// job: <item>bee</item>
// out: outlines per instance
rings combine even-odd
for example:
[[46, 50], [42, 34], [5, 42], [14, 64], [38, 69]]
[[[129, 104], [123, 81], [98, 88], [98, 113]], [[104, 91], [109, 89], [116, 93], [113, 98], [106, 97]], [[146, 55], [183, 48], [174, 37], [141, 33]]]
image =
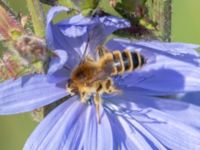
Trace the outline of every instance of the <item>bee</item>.
[[146, 61], [143, 55], [142, 55], [138, 52], [133, 52], [127, 49], [122, 51], [116, 50], [112, 52], [109, 51], [109, 50], [102, 46], [98, 46], [97, 49], [98, 58], [96, 61], [88, 56], [84, 58], [84, 60], [72, 71], [70, 79], [68, 81], [67, 90], [71, 95], [78, 94], [80, 97], [81, 102], [85, 103], [89, 101], [91, 97], [93, 97], [97, 112], [98, 117], [100, 123], [100, 119], [99, 108], [101, 101], [101, 95], [103, 94], [120, 93], [120, 90], [115, 87], [113, 82], [112, 77], [119, 75], [123, 75], [126, 72], [131, 72], [138, 68], [142, 67], [145, 63]]

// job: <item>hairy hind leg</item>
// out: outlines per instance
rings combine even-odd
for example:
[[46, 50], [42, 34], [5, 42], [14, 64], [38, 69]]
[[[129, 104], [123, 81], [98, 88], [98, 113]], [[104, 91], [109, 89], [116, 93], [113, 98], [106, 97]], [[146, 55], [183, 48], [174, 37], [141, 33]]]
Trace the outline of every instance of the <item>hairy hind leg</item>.
[[100, 112], [100, 107], [101, 101], [102, 101], [99, 93], [96, 93], [94, 97], [94, 100], [97, 113], [97, 118], [99, 125], [101, 123]]
[[104, 92], [109, 94], [110, 93], [121, 93], [121, 90], [120, 90], [115, 87], [111, 78], [106, 79], [103, 83], [103, 86]]

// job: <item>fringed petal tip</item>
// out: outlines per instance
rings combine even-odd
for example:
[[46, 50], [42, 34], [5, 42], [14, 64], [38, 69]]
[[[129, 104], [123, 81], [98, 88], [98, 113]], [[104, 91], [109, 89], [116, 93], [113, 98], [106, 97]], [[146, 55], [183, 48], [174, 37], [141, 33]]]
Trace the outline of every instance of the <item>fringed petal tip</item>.
[[[65, 36], [69, 37], [74, 38], [82, 36], [87, 33], [92, 32], [92, 33], [96, 31], [96, 28], [99, 28], [99, 26], [104, 26], [100, 32], [99, 31], [98, 36], [102, 34], [102, 35], [106, 36], [118, 29], [125, 28], [130, 26], [130, 23], [127, 21], [126, 20], [115, 17], [110, 16], [102, 17], [97, 17], [99, 16], [93, 17], [85, 17], [80, 14], [67, 19], [62, 21], [57, 24], [57, 27], [60, 28], [60, 29]], [[94, 36], [92, 36], [90, 39], [97, 38]]]
[[56, 6], [52, 7], [48, 12], [47, 15], [46, 19], [47, 17], [47, 25], [50, 24], [54, 17], [58, 14], [62, 12], [69, 12], [71, 9], [68, 8], [63, 6]]
[[124, 19], [113, 16], [104, 16], [106, 17], [101, 17], [100, 20], [107, 28], [110, 27], [114, 29], [112, 30], [116, 29], [115, 30], [123, 28], [126, 28], [131, 26], [129, 21], [128, 21]]

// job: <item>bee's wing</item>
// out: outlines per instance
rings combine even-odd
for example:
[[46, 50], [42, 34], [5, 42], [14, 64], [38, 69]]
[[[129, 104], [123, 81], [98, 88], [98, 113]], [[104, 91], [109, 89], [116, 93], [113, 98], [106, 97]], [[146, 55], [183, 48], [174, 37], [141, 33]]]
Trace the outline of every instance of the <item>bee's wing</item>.
[[104, 40], [102, 34], [103, 29], [102, 29], [103, 27], [99, 25], [98, 24], [95, 28], [94, 26], [94, 29], [88, 33], [88, 36], [87, 41], [85, 45], [85, 47], [83, 51], [83, 54], [81, 58], [81, 61], [84, 61], [87, 57], [94, 60], [97, 60], [99, 56], [97, 52], [97, 49], [98, 45], [102, 45], [104, 42]]
[[109, 76], [110, 76], [113, 70], [113, 66], [112, 62], [108, 63], [104, 68], [104, 69], [101, 70], [97, 73], [96, 74], [93, 78], [92, 82], [90, 83], [96, 82], [94, 81], [99, 81], [104, 80]]
[[88, 36], [86, 44], [82, 55], [80, 63], [83, 63], [88, 55], [89, 51], [89, 46], [90, 36]]

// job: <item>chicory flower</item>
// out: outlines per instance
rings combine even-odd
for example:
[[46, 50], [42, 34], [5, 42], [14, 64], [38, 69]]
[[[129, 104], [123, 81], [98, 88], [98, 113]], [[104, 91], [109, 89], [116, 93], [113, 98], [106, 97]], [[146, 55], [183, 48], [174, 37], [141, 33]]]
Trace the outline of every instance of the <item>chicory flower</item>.
[[[128, 49], [132, 51], [137, 50], [147, 59], [147, 63], [141, 68], [122, 76], [113, 78], [115, 84], [123, 93], [119, 95], [103, 95], [100, 109], [101, 123], [97, 121], [96, 111], [94, 103], [81, 103], [78, 95], [73, 96], [53, 110], [39, 125], [29, 138], [24, 147], [25, 150], [47, 149], [58, 150], [66, 149], [103, 150], [114, 150], [118, 149], [122, 150], [133, 149], [178, 149], [182, 150], [195, 149], [200, 149], [200, 112], [200, 107], [190, 103], [182, 101], [177, 101], [177, 94], [183, 94], [200, 91], [200, 65], [199, 54], [194, 50], [199, 45], [176, 43], [167, 43], [155, 41], [133, 41], [121, 39], [114, 39], [107, 42], [105, 46], [111, 51]], [[47, 19], [47, 41], [48, 45], [58, 56], [51, 59], [50, 67], [46, 75], [41, 74], [27, 75], [15, 80], [10, 80], [6, 81], [0, 85], [0, 114], [12, 114], [30, 111], [53, 102], [69, 95], [66, 90], [66, 86], [71, 72], [79, 63], [82, 59], [86, 47], [89, 55], [94, 56], [96, 46], [102, 44], [106, 36], [115, 30], [129, 25], [126, 21], [112, 16], [102, 17], [87, 18], [80, 15], [62, 21], [56, 24], [52, 24], [52, 20], [56, 14], [62, 11], [68, 11], [68, 9], [63, 7], [58, 6], [51, 9], [48, 14]]]

